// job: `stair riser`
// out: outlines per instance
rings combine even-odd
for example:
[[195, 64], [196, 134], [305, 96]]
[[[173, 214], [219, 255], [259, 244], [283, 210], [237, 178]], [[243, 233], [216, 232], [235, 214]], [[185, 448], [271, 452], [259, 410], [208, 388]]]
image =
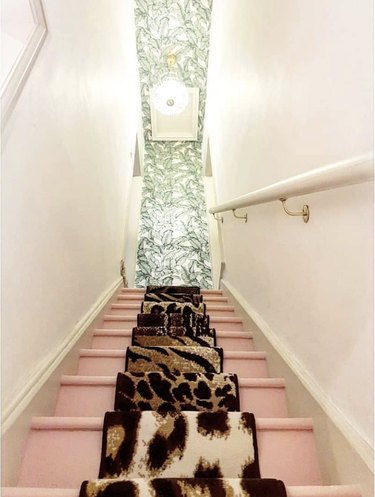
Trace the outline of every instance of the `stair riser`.
[[[31, 430], [25, 453], [25, 462], [22, 468], [19, 482], [19, 486], [40, 486], [44, 487], [55, 486], [65, 488], [79, 487], [83, 480], [97, 478], [99, 469], [102, 435], [101, 431], [63, 430]], [[280, 478], [288, 485], [309, 485], [320, 484], [319, 470], [310, 455], [315, 453], [314, 439], [312, 430], [289, 430], [265, 430], [258, 431], [258, 441], [261, 477]]]
[[[111, 349], [124, 350], [131, 345], [131, 337], [105, 336], [94, 336], [92, 342], [91, 347], [95, 349]], [[217, 337], [217, 346], [229, 351], [241, 350], [242, 351], [250, 351], [254, 350], [253, 344], [253, 340], [249, 338], [223, 338]]]
[[[351, 486], [298, 486], [287, 486], [287, 496], [290, 497], [361, 497], [361, 492], [358, 486]], [[2, 488], [2, 497], [78, 497], [79, 491], [78, 489], [49, 489], [27, 488], [24, 487], [20, 488]], [[153, 497], [149, 495], [148, 497]]]
[[[120, 294], [117, 298], [117, 303], [122, 303], [137, 304], [140, 306], [143, 301], [144, 301], [143, 298], [138, 295], [125, 294]], [[206, 296], [203, 298], [203, 302], [207, 304], [216, 305], [228, 305], [228, 299], [224, 297]]]
[[[125, 371], [125, 359], [122, 357], [80, 357], [77, 374], [80, 375], [116, 376], [119, 371]], [[224, 372], [236, 372], [239, 377], [250, 378], [248, 377], [261, 378], [268, 377], [267, 365], [265, 359], [229, 358], [224, 360]]]
[[[136, 318], [128, 317], [131, 319], [112, 319], [114, 320], [103, 319], [103, 323], [101, 327], [105, 329], [113, 329], [117, 330], [120, 329], [131, 329], [136, 326]], [[241, 321], [240, 322], [222, 321], [211, 318], [210, 322], [210, 326], [218, 331], [239, 331], [243, 330], [243, 325]]]
[[[62, 385], [57, 402], [55, 416], [70, 416], [77, 417], [92, 416], [90, 417], [102, 416], [104, 412], [113, 410], [114, 406], [115, 387], [110, 385]], [[240, 409], [254, 413], [258, 417], [287, 417], [287, 408], [284, 388], [240, 387]]]
[[[119, 294], [128, 295], [134, 295], [141, 296], [142, 300], [144, 298], [145, 290], [146, 289], [128, 288], [122, 288], [119, 293]], [[201, 289], [201, 293], [205, 299], [205, 296], [216, 296], [220, 297], [224, 296], [222, 290], [215, 290]]]

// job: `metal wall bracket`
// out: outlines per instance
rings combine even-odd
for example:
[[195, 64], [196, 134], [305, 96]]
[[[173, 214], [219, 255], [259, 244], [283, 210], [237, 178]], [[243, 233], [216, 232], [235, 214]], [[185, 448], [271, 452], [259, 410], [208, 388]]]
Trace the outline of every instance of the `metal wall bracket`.
[[286, 213], [287, 214], [291, 216], [302, 216], [303, 218], [303, 220], [306, 224], [309, 220], [309, 206], [305, 204], [303, 207], [302, 211], [298, 212], [293, 212], [289, 211], [285, 204], [287, 200], [286, 198], [280, 198], [279, 200], [282, 202], [283, 208]]
[[246, 224], [247, 222], [247, 214], [246, 212], [244, 216], [240, 216], [236, 215], [235, 210], [236, 212], [236, 209], [232, 209], [233, 216], [238, 219], [244, 219]]
[[223, 219], [222, 215], [220, 218], [220, 216], [216, 217], [217, 213], [213, 213], [213, 216], [216, 221], [221, 221], [221, 223], [223, 223]]

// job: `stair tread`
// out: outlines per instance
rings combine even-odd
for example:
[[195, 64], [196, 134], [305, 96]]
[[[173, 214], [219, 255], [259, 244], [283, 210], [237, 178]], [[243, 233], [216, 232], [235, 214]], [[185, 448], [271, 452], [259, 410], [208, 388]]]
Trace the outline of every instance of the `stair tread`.
[[[57, 486], [67, 486], [69, 482], [77, 486], [82, 480], [95, 478], [100, 457], [99, 453], [103, 430], [103, 416], [85, 417], [80, 416], [70, 417], [32, 417], [30, 440], [27, 449], [27, 462], [22, 468], [19, 485], [34, 484], [43, 481], [45, 486], [50, 485], [51, 481]], [[314, 441], [313, 423], [311, 418], [266, 418], [258, 417], [256, 423], [260, 465], [263, 477], [282, 479], [286, 484], [303, 485], [304, 483], [312, 485], [321, 485], [321, 479], [315, 452]], [[53, 468], [51, 480], [51, 464], [44, 465], [40, 474], [35, 474], [40, 454], [44, 454], [47, 459], [52, 461], [58, 456], [61, 464], [58, 468]], [[73, 472], [72, 449], [76, 462], [86, 455], [83, 468], [74, 467]]]

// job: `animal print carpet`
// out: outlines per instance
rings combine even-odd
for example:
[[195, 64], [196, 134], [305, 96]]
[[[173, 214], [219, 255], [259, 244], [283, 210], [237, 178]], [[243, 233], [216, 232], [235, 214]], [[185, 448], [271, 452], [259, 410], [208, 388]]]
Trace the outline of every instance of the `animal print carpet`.
[[[216, 331], [209, 328], [209, 323], [198, 287], [161, 287], [150, 285], [145, 296], [145, 308], [151, 312], [137, 315], [137, 327], [133, 329], [132, 346], [128, 348], [126, 356], [126, 373], [119, 373], [117, 379], [114, 411], [105, 414], [99, 479], [82, 483], [79, 497], [287, 497], [284, 483], [273, 479], [260, 479], [255, 421], [253, 414], [240, 412], [237, 374], [223, 372], [223, 350], [216, 347]], [[172, 343], [185, 344], [182, 346], [168, 346]]]
[[167, 336], [165, 335], [174, 336], [190, 336], [209, 337], [213, 338], [215, 344], [216, 342], [216, 330], [213, 328], [205, 328], [204, 330], [200, 330], [199, 332], [195, 329], [192, 331], [183, 326], [171, 326], [167, 327], [161, 326], [138, 326], [133, 328], [132, 336], [136, 336], [140, 335], [145, 336]]
[[149, 313], [153, 314], [156, 313], [165, 312], [168, 314], [174, 313], [189, 314], [193, 313], [202, 316], [206, 315], [206, 305], [203, 303], [194, 304], [189, 302], [155, 302], [146, 301], [142, 302], [141, 311], [143, 313]]
[[163, 327], [167, 328], [169, 326], [170, 318], [166, 313], [157, 313], [153, 314], [147, 313], [141, 313], [137, 315], [137, 327]]
[[146, 294], [152, 293], [165, 294], [171, 294], [169, 295], [178, 294], [200, 294], [200, 287], [196, 286], [175, 286], [167, 285], [163, 286], [155, 285], [148, 285], [146, 289]]
[[219, 373], [223, 372], [223, 349], [216, 347], [204, 347], [198, 346], [194, 347], [182, 346], [165, 347], [161, 346], [150, 347], [128, 346], [126, 352], [125, 367], [125, 371], [134, 372], [162, 371], [166, 373], [171, 372], [200, 372]]
[[152, 372], [132, 373], [127, 372], [118, 374], [117, 378], [114, 409], [124, 411], [135, 409], [162, 411], [179, 411], [183, 410], [198, 411], [223, 409], [229, 411], [239, 411], [239, 391], [237, 375], [232, 373], [173, 373]]
[[189, 308], [188, 313], [185, 309], [185, 314], [181, 314], [179, 308], [178, 312], [168, 314], [163, 312], [157, 313], [142, 313], [137, 315], [137, 327], [141, 328], [146, 327], [160, 327], [165, 329], [165, 334], [182, 335], [212, 335], [209, 326], [210, 320], [208, 315], [200, 315], [193, 313]]
[[144, 301], [163, 302], [181, 302], [179, 303], [189, 302], [195, 305], [199, 305], [199, 303], [203, 302], [203, 296], [195, 294], [178, 294], [156, 293], [146, 293], [144, 297]]
[[88, 481], [83, 482], [80, 491], [79, 497], [199, 497], [287, 497], [285, 486], [282, 481], [274, 479], [249, 479], [221, 478], [179, 479], [170, 478], [166, 479], [123, 479], [115, 480], [107, 479]]
[[134, 327], [132, 331], [132, 338], [139, 335], [142, 336], [166, 336], [167, 334], [167, 329], [163, 327], [153, 326], [141, 327], [137, 326], [139, 327]]
[[159, 335], [155, 336], [135, 334], [132, 338], [132, 345], [136, 345], [145, 347], [152, 346], [198, 346], [215, 347], [215, 341], [214, 337], [206, 336], [199, 337], [193, 336], [192, 337], [184, 335], [180, 336], [166, 335]]
[[211, 478], [260, 478], [254, 414], [244, 412], [229, 412], [220, 410], [209, 412], [186, 411], [178, 413], [159, 413], [151, 411], [106, 412], [104, 422], [101, 460], [99, 478], [116, 478], [120, 477], [137, 478], [174, 478], [178, 477]]
[[163, 312], [161, 313], [145, 313], [137, 315], [137, 320], [138, 328], [149, 327], [162, 327], [165, 331], [166, 335], [168, 329], [168, 334], [181, 335], [185, 335], [187, 331], [184, 326], [184, 316], [180, 313], [173, 313], [167, 314]]

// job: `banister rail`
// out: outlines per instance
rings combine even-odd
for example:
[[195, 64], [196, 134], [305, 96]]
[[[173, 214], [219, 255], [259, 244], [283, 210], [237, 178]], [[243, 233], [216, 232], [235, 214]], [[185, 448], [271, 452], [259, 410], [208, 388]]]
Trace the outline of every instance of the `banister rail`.
[[263, 188], [258, 189], [227, 202], [214, 206], [208, 210], [212, 214], [222, 213], [228, 211], [235, 213], [235, 210], [265, 203], [281, 200], [285, 202], [286, 199], [303, 195], [371, 181], [374, 175], [373, 166], [373, 154], [369, 153], [357, 157], [320, 167], [275, 183]]

